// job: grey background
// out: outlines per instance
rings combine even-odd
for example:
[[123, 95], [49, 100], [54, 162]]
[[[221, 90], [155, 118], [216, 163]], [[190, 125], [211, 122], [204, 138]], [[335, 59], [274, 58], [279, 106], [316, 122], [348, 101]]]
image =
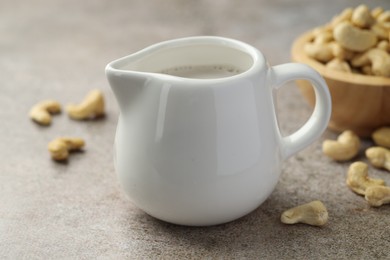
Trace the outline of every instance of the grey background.
[[[351, 192], [345, 185], [345, 176], [349, 163], [335, 163], [321, 154], [321, 144], [324, 138], [335, 138], [336, 134], [328, 131], [314, 144], [285, 162], [282, 175], [276, 189], [265, 203], [252, 213], [234, 222], [212, 227], [184, 227], [165, 223], [148, 216], [131, 204], [122, 191], [115, 176], [112, 155], [118, 108], [104, 75], [104, 67], [108, 62], [163, 40], [196, 35], [216, 35], [235, 38], [253, 45], [264, 53], [271, 65], [289, 62], [291, 42], [303, 32], [328, 21], [347, 6], [356, 6], [361, 2], [343, 0], [323, 1], [303, 0], [249, 1], [207, 0], [191, 1], [169, 0], [164, 1], [126, 0], [79, 1], [73, 0], [0, 0], [0, 259], [105, 259], [198, 258], [335, 259], [390, 259], [390, 207], [369, 208], [363, 198]], [[107, 106], [107, 117], [97, 121], [76, 122], [69, 119], [65, 113], [54, 117], [51, 127], [40, 127], [28, 119], [27, 112], [34, 103], [47, 98], [58, 99], [63, 105], [80, 101], [91, 88], [101, 89], [105, 94]], [[308, 119], [311, 110], [292, 81], [278, 93], [278, 114], [283, 134], [292, 133]], [[304, 225], [287, 226], [279, 222], [280, 214], [287, 208], [315, 199], [321, 199], [329, 210], [329, 222], [323, 229]], [[52, 162], [46, 149], [47, 143], [58, 135], [71, 135], [85, 138], [87, 145], [84, 152], [73, 154], [67, 164]], [[370, 7], [381, 6], [390, 10], [389, 0], [366, 0]], [[370, 175], [390, 181], [390, 174], [370, 167]], [[364, 160], [363, 149], [358, 159]], [[372, 145], [367, 139], [363, 146]]]

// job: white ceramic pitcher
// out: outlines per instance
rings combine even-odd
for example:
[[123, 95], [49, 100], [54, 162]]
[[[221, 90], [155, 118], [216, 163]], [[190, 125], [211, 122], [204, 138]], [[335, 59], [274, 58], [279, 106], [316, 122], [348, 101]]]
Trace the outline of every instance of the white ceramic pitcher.
[[[306, 65], [293, 63], [270, 67], [261, 52], [251, 46], [239, 41], [218, 37], [191, 37], [159, 43], [131, 55], [109, 63], [106, 68], [107, 77], [119, 104], [120, 113], [115, 142], [115, 163], [120, 182], [134, 204], [152, 216], [168, 222], [185, 225], [213, 225], [235, 220], [254, 210], [270, 195], [278, 181], [283, 160], [309, 145], [323, 133], [329, 120], [331, 108], [330, 96], [325, 82], [318, 73]], [[312, 83], [316, 94], [316, 105], [309, 121], [293, 134], [284, 137], [280, 134], [275, 113], [274, 91], [285, 82], [296, 79], [306, 79]]]

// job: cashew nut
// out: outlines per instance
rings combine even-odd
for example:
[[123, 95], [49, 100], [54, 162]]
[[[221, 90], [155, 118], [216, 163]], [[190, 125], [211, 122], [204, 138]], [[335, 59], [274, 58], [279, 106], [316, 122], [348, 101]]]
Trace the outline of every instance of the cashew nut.
[[381, 23], [390, 22], [390, 11], [384, 11], [386, 12], [382, 12], [379, 16], [378, 14], [377, 21], [377, 22]]
[[390, 55], [385, 51], [381, 49], [375, 48], [373, 49], [372, 49], [367, 52], [367, 56], [370, 61], [372, 65], [372, 70], [374, 75], [388, 77], [390, 77]]
[[390, 75], [390, 54], [389, 54], [384, 50], [378, 48], [374, 48], [367, 51], [366, 52], [356, 56], [355, 58], [351, 60], [351, 64], [356, 67], [363, 66], [371, 64], [372, 68], [372, 72], [374, 75], [381, 76], [389, 77]]
[[356, 7], [353, 12], [351, 18], [352, 23], [357, 26], [361, 28], [369, 28], [375, 21], [375, 20], [372, 16], [369, 9], [366, 5], [361, 5], [357, 7]]
[[356, 51], [363, 51], [367, 50], [372, 47], [376, 44], [377, 40], [376, 34], [373, 32], [368, 30], [364, 30], [353, 26], [350, 22], [342, 22], [335, 27], [333, 33], [334, 39], [345, 48], [349, 50]]
[[104, 115], [104, 106], [105, 108], [103, 93], [99, 90], [93, 90], [88, 93], [88, 94], [83, 101], [79, 105], [75, 105], [71, 104], [67, 106], [67, 111], [70, 117], [77, 120], [81, 120], [99, 117]]
[[384, 11], [386, 12], [382, 12], [377, 18], [377, 22], [381, 24], [381, 26], [385, 28], [390, 29], [390, 11]]
[[390, 29], [390, 21], [386, 22], [382, 22], [381, 25], [383, 28]]
[[376, 46], [376, 48], [381, 49], [385, 51], [386, 51], [390, 52], [390, 46], [389, 41], [385, 40], [383, 40], [379, 42], [378, 43]]
[[371, 186], [373, 187], [368, 187], [366, 190], [365, 198], [368, 203], [372, 206], [377, 207], [390, 203], [390, 187], [386, 186]]
[[374, 24], [371, 28], [371, 29], [376, 35], [380, 40], [384, 40], [388, 39], [388, 35], [389, 33], [387, 29], [382, 25], [377, 23], [378, 24]]
[[383, 168], [389, 171], [390, 171], [390, 150], [382, 147], [372, 147], [366, 150], [366, 155], [372, 165], [378, 168]]
[[336, 58], [326, 64], [326, 67], [330, 69], [341, 71], [347, 72], [351, 72], [351, 69], [348, 63], [340, 59]]
[[324, 33], [328, 32], [332, 32], [332, 28], [327, 25], [323, 26], [321, 26], [314, 28], [312, 32], [315, 37], [316, 37]]
[[29, 114], [30, 118], [34, 120], [36, 122], [42, 125], [50, 125], [51, 121], [51, 114], [55, 114], [61, 112], [61, 106], [57, 101], [51, 100], [47, 100], [39, 102], [30, 109]]
[[315, 45], [316, 44], [321, 44], [331, 42], [333, 39], [333, 35], [331, 31], [323, 30], [325, 31], [319, 32], [317, 33], [313, 41]]
[[366, 65], [362, 67], [361, 68], [361, 72], [366, 75], [374, 75], [372, 69], [371, 65]]
[[52, 159], [60, 161], [62, 160], [66, 160], [68, 158], [69, 152], [69, 151], [78, 150], [82, 148], [85, 144], [84, 140], [80, 138], [61, 137], [53, 140], [48, 144], [48, 149], [51, 155]]
[[339, 161], [346, 161], [351, 159], [357, 155], [359, 151], [360, 147], [360, 140], [358, 136], [353, 132], [349, 130], [345, 130], [337, 139], [337, 141], [333, 140], [324, 140], [322, 148], [324, 154], [333, 159]]
[[319, 61], [323, 62], [327, 62], [333, 59], [334, 56], [331, 48], [329, 44], [325, 43], [306, 43], [304, 46], [304, 50], [307, 55]]
[[351, 65], [355, 67], [362, 67], [367, 65], [371, 65], [367, 53], [369, 52], [362, 52], [364, 53], [357, 54], [351, 61]]
[[338, 43], [335, 41], [329, 43], [330, 47], [335, 58], [337, 58], [341, 60], [350, 60], [355, 56], [355, 52], [348, 50], [344, 48]]
[[384, 12], [384, 9], [381, 7], [377, 7], [373, 9], [372, 9], [371, 13], [372, 17], [374, 17], [375, 19], [379, 18], [377, 17]]
[[328, 213], [326, 208], [324, 204], [320, 201], [316, 200], [309, 203], [298, 206], [290, 209], [283, 212], [281, 216], [281, 222], [287, 224], [291, 224], [302, 223], [311, 225], [316, 226], [322, 226], [326, 224], [328, 220]]
[[342, 13], [337, 16], [334, 17], [331, 22], [332, 27], [334, 27], [341, 23], [345, 21], [349, 21], [351, 18], [353, 13], [353, 9], [351, 8], [347, 8], [343, 10]]
[[379, 146], [390, 148], [390, 127], [384, 127], [377, 129], [372, 135], [372, 137], [375, 143]]
[[361, 195], [365, 195], [366, 189], [371, 186], [384, 186], [385, 182], [381, 179], [377, 179], [369, 178], [368, 175], [368, 165], [362, 162], [358, 161], [351, 164], [348, 171], [347, 178], [346, 182], [350, 189], [354, 191], [356, 193]]

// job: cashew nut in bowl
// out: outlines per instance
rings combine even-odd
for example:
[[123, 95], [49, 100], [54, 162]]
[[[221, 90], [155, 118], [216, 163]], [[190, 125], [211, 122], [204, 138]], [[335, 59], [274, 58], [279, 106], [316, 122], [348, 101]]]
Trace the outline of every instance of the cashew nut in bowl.
[[374, 18], [371, 14], [369, 8], [365, 5], [361, 5], [357, 7], [356, 7], [353, 12], [351, 18], [352, 23], [358, 27], [363, 28], [368, 28], [375, 23], [375, 19]]
[[325, 31], [319, 32], [317, 33], [314, 39], [314, 44], [321, 44], [331, 42], [333, 39], [333, 35], [331, 31], [323, 30]]
[[377, 42], [377, 38], [375, 33], [371, 31], [365, 30], [355, 27], [349, 22], [342, 22], [335, 27], [333, 33], [334, 39], [339, 43], [345, 48], [349, 50], [356, 51], [364, 51], [369, 49], [374, 46]]
[[374, 24], [371, 28], [371, 29], [377, 36], [379, 40], [387, 40], [388, 38], [388, 29], [384, 28], [381, 24]]
[[331, 45], [327, 43], [307, 43], [304, 45], [304, 49], [307, 55], [319, 61], [323, 62], [327, 62], [333, 59], [334, 56], [332, 50]]
[[377, 20], [378, 22], [384, 24], [382, 23], [390, 22], [390, 11], [386, 11], [382, 12], [379, 16], [378, 14]]
[[65, 160], [68, 158], [70, 150], [71, 151], [78, 150], [84, 147], [85, 143], [83, 139], [79, 138], [64, 137], [60, 137], [53, 140], [48, 144], [48, 149], [51, 155], [52, 159], [59, 161]]
[[376, 145], [381, 146], [386, 148], [390, 148], [390, 127], [384, 127], [377, 129], [372, 135], [372, 137]]
[[372, 15], [369, 8], [365, 5], [360, 5], [354, 9], [351, 18], [351, 22], [358, 27], [366, 29], [369, 28], [376, 22], [374, 17]]
[[104, 110], [105, 106], [103, 94], [100, 90], [91, 90], [85, 98], [80, 104], [76, 105], [71, 104], [67, 106], [67, 111], [69, 115], [72, 119], [81, 120], [96, 118], [104, 115]]
[[362, 162], [358, 161], [351, 164], [348, 171], [347, 178], [346, 182], [350, 189], [356, 193], [361, 195], [365, 195], [366, 189], [371, 186], [384, 186], [385, 182], [381, 179], [377, 179], [369, 178], [368, 175], [368, 165]]
[[374, 75], [386, 77], [390, 77], [390, 54], [386, 51], [382, 49], [376, 48], [372, 48], [374, 49], [369, 50], [367, 54], [369, 59], [371, 63], [372, 69]]
[[42, 125], [50, 125], [52, 120], [51, 115], [52, 114], [60, 113], [61, 111], [61, 106], [57, 101], [53, 100], [45, 100], [40, 102], [35, 105], [30, 109], [29, 114], [30, 118], [34, 120], [36, 122]]
[[372, 147], [366, 150], [366, 155], [372, 165], [378, 168], [382, 168], [387, 170], [390, 171], [390, 150], [383, 147]]
[[316, 226], [322, 226], [326, 224], [328, 220], [328, 213], [326, 208], [324, 204], [320, 201], [316, 200], [309, 203], [298, 206], [290, 209], [283, 212], [281, 216], [281, 222], [287, 224], [291, 224], [302, 223], [311, 225]]
[[390, 46], [389, 41], [385, 40], [383, 40], [379, 42], [378, 43], [376, 46], [376, 48], [381, 49], [385, 51], [386, 51], [390, 52]]
[[327, 43], [329, 44], [332, 51], [334, 57], [338, 59], [348, 61], [352, 59], [356, 55], [355, 52], [348, 50], [344, 48], [338, 43], [335, 41], [333, 42]]
[[335, 70], [347, 72], [351, 72], [351, 69], [348, 63], [344, 61], [337, 58], [335, 58], [327, 63], [326, 66], [328, 68]]
[[377, 7], [371, 10], [371, 12], [372, 18], [373, 16], [376, 20], [378, 17], [378, 16], [384, 12], [384, 9], [381, 7]]
[[314, 42], [310, 43], [306, 43], [304, 46], [304, 50], [306, 54], [310, 57], [315, 59], [319, 61], [327, 63], [335, 58], [342, 60], [348, 60], [353, 58], [354, 54], [353, 52], [344, 48], [336, 42], [328, 42], [323, 38], [318, 38], [324, 36], [320, 34], [314, 38]]
[[324, 140], [322, 148], [324, 154], [333, 159], [337, 161], [346, 161], [351, 159], [357, 155], [359, 151], [360, 147], [360, 140], [358, 136], [353, 132], [349, 130], [345, 130], [337, 139], [337, 141], [333, 140]]
[[368, 187], [366, 190], [365, 198], [368, 203], [372, 206], [377, 207], [390, 203], [390, 187], [386, 186], [371, 186], [373, 187]]
[[339, 24], [345, 21], [349, 21], [352, 18], [353, 12], [354, 11], [353, 8], [347, 8], [343, 10], [342, 13], [334, 17], [331, 22], [331, 25], [333, 28]]
[[390, 55], [385, 50], [378, 48], [374, 48], [357, 56], [351, 61], [352, 65], [356, 66], [357, 67], [371, 64], [373, 74], [379, 76], [390, 77]]

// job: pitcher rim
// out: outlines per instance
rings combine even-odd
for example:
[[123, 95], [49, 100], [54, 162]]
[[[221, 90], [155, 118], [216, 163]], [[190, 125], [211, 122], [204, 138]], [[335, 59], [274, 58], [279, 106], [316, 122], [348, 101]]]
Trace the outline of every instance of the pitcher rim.
[[[191, 82], [200, 83], [221, 82], [244, 77], [255, 72], [262, 70], [266, 65], [266, 60], [263, 54], [256, 48], [244, 42], [229, 38], [218, 36], [190, 36], [192, 37], [187, 37], [168, 40], [153, 44], [134, 53], [114, 60], [107, 64], [105, 70], [106, 74], [112, 73], [116, 73], [132, 75], [154, 76], [166, 80]], [[244, 71], [238, 74], [226, 77], [202, 79], [200, 78], [192, 78], [176, 76], [153, 72], [134, 71], [123, 69], [125, 65], [138, 57], [164, 49], [179, 47], [184, 46], [195, 45], [197, 44], [210, 44], [230, 47], [248, 54], [252, 59], [252, 63], [250, 67]]]

